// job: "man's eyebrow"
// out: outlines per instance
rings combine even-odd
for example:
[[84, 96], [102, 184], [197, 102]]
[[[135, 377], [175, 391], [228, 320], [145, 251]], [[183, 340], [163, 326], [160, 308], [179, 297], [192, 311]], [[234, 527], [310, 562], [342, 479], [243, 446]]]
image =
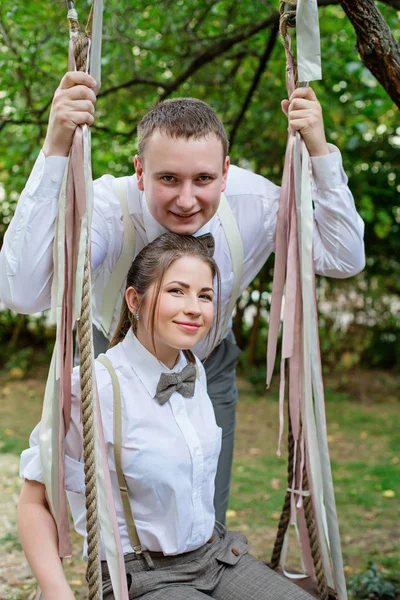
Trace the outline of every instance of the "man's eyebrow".
[[[164, 169], [166, 170], [155, 172], [154, 177], [169, 176], [180, 177], [180, 175], [172, 170]], [[210, 170], [211, 171], [202, 171], [198, 173], [195, 174], [194, 177], [207, 176], [214, 177], [214, 178], [218, 177], [218, 173], [214, 171]]]
[[[172, 282], [168, 282], [164, 285], [169, 286], [167, 285], [177, 284], [186, 289], [190, 289], [190, 285], [186, 283], [179, 281], [170, 281]], [[203, 292], [206, 291], [210, 291], [214, 292], [214, 289], [211, 287], [204, 287], [199, 291]]]

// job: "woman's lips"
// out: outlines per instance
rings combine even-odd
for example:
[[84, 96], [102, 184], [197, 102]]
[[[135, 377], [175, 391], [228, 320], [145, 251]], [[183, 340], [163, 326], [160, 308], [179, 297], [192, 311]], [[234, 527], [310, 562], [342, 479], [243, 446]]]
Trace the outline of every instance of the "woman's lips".
[[199, 323], [183, 322], [175, 322], [178, 326], [182, 328], [186, 331], [195, 332], [197, 332], [201, 326]]

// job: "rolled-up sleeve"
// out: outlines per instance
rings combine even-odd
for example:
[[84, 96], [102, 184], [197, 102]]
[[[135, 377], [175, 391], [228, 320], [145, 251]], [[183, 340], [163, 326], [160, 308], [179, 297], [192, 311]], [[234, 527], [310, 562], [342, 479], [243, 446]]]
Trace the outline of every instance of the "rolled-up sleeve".
[[[72, 394], [71, 417], [70, 425], [65, 440], [65, 483], [66, 491], [68, 491], [80, 494], [85, 493], [85, 481], [83, 457], [82, 426], [80, 415], [80, 395], [79, 368], [75, 368], [72, 377]], [[22, 452], [20, 463], [20, 476], [25, 479], [37, 481], [44, 484], [40, 452], [39, 440], [40, 432], [40, 422], [32, 432], [29, 441], [29, 448]]]

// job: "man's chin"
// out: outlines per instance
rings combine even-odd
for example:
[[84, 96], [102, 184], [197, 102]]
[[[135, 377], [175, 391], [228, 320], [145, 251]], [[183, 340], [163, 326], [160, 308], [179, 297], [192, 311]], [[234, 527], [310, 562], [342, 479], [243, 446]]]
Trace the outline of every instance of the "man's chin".
[[196, 233], [199, 229], [205, 225], [204, 219], [196, 219], [189, 223], [183, 223], [177, 222], [176, 218], [171, 218], [164, 225], [169, 231], [182, 235], [192, 235]]

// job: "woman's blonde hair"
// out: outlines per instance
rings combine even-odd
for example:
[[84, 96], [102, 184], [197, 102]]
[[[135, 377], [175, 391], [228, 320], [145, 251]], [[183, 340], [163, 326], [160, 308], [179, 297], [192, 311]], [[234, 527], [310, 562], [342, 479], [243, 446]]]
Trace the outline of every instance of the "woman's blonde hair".
[[[209, 254], [209, 250], [201, 240], [192, 236], [180, 235], [168, 231], [143, 248], [134, 260], [128, 273], [126, 283], [126, 289], [133, 286], [141, 300], [142, 304], [151, 285], [156, 284], [150, 308], [150, 330], [153, 347], [155, 351], [155, 340], [154, 336], [156, 312], [162, 283], [165, 273], [175, 261], [183, 257], [189, 256], [198, 258], [210, 267], [211, 273], [217, 284], [216, 296], [217, 300], [214, 335], [210, 347], [210, 351], [215, 344], [220, 318], [220, 273], [215, 261]], [[118, 325], [110, 344], [110, 348], [122, 341], [131, 327], [136, 331], [137, 322], [130, 311], [124, 297]], [[140, 311], [139, 305], [136, 312]]]

